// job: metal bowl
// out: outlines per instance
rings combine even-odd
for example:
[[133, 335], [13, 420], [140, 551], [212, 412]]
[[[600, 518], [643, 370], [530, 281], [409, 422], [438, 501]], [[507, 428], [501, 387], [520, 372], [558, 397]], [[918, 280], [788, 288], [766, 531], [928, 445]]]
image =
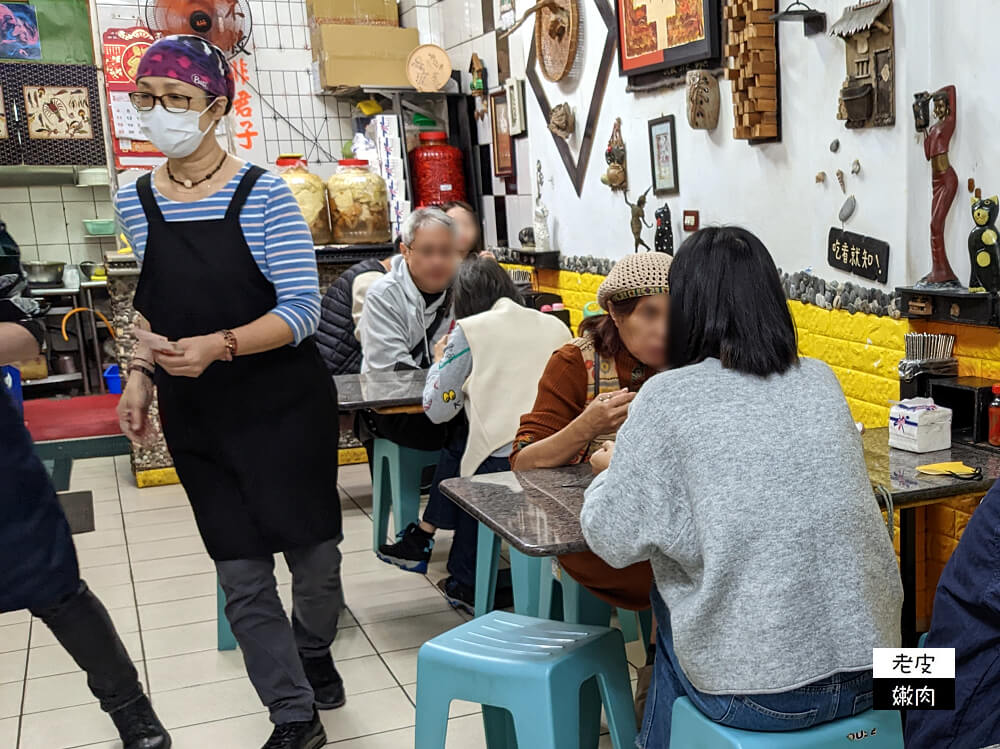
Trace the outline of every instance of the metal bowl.
[[93, 261], [83, 261], [79, 263], [80, 270], [88, 280], [94, 279], [95, 275], [105, 276], [106, 274], [104, 265]]
[[24, 261], [22, 265], [28, 280], [29, 284], [57, 284], [62, 283], [65, 266], [65, 262], [47, 261]]

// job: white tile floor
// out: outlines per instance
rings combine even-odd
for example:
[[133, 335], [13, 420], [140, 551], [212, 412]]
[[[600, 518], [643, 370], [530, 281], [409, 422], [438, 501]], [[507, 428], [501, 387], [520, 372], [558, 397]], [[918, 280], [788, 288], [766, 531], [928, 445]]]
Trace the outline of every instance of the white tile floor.
[[[74, 464], [71, 488], [94, 490], [96, 531], [75, 536], [83, 577], [107, 606], [163, 722], [170, 729], [176, 749], [255, 749], [264, 743], [272, 726], [248, 680], [239, 651], [216, 651], [214, 568], [202, 545], [184, 491], [178, 486], [136, 489], [127, 458], [83, 460]], [[379, 561], [371, 552], [371, 488], [366, 465], [340, 469], [340, 491], [344, 514], [343, 579], [347, 604], [333, 651], [348, 694], [346, 707], [321, 713], [331, 745], [343, 749], [405, 749], [413, 746], [417, 648], [426, 640], [465, 621], [433, 586], [444, 575], [451, 534], [440, 533], [428, 576], [400, 571]], [[43, 625], [23, 611], [0, 615], [0, 749], [59, 749], [78, 747], [120, 748], [114, 728], [87, 690], [85, 678]], [[478, 705], [454, 703], [448, 733], [448, 749], [478, 749], [485, 746]], [[279, 558], [278, 587], [287, 608], [290, 595], [290, 576]], [[633, 642], [628, 649], [633, 664], [641, 655], [641, 648]], [[611, 746], [605, 735], [600, 746]]]

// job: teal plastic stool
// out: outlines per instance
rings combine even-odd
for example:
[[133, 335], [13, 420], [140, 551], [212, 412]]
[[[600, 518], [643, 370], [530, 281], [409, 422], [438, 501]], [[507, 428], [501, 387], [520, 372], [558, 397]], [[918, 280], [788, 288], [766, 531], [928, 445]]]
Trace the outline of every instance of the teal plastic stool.
[[[838, 720], [800, 731], [786, 732], [753, 732], [721, 726], [709, 719], [694, 706], [687, 697], [676, 699], [673, 707], [670, 742], [672, 747], [687, 749], [845, 749], [862, 745], [866, 749], [904, 749], [900, 714], [896, 711], [880, 711], [870, 710], [855, 716]], [[858, 744], [859, 739], [864, 739], [863, 744]]]
[[920, 637], [918, 641], [918, 648], [922, 648], [926, 647], [926, 642], [928, 635], [925, 631]]
[[224, 650], [233, 650], [238, 646], [225, 613], [225, 607], [226, 601], [225, 594], [221, 586], [217, 580], [217, 649], [221, 651]]
[[[439, 451], [425, 451], [406, 448], [386, 439], [378, 438], [374, 442], [373, 499], [373, 552], [387, 541], [389, 512], [391, 507], [396, 534], [401, 533], [411, 522], [418, 522], [421, 475], [425, 468], [436, 466], [439, 458]], [[426, 567], [415, 571], [426, 572]]]
[[[538, 616], [567, 622], [608, 626], [611, 619], [612, 607], [599, 599], [560, 568], [557, 558], [547, 559], [540, 572]], [[652, 613], [650, 608], [639, 612], [620, 608], [617, 610], [620, 627], [626, 642], [638, 640], [649, 644], [652, 631]]]
[[[479, 523], [478, 529], [474, 611], [477, 618], [493, 610], [499, 568], [501, 540], [492, 530], [483, 523]], [[515, 608], [516, 613], [531, 616], [538, 616], [539, 582], [541, 569], [549, 560], [541, 557], [530, 557], [510, 547], [510, 559]]]
[[444, 749], [451, 701], [458, 699], [481, 703], [488, 749], [591, 749], [570, 726], [587, 724], [601, 714], [581, 711], [580, 690], [585, 683], [595, 681], [599, 687], [614, 749], [632, 749], [636, 735], [634, 710], [623, 641], [620, 632], [609, 628], [567, 624], [502, 612], [494, 612], [470, 621], [423, 644], [418, 655], [415, 749]]

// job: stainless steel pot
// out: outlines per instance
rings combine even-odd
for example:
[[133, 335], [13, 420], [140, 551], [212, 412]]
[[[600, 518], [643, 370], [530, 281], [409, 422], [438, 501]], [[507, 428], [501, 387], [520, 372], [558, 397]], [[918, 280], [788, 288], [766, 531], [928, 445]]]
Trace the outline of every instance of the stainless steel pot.
[[21, 263], [30, 284], [57, 284], [62, 283], [65, 266], [65, 262], [47, 261], [26, 261]]

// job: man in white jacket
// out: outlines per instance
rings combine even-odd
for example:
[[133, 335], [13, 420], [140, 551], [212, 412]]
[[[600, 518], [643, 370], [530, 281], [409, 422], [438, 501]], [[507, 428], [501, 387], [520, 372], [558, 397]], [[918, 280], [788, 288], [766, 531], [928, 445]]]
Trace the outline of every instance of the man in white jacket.
[[[400, 254], [393, 258], [390, 270], [373, 284], [368, 291], [359, 325], [363, 356], [362, 373], [430, 368], [435, 344], [449, 332], [453, 322], [449, 289], [460, 262], [454, 223], [445, 213], [436, 208], [422, 208], [412, 212], [401, 228]], [[433, 424], [424, 414], [372, 415], [368, 422], [376, 436], [387, 438], [405, 447], [427, 450], [439, 449], [445, 444], [446, 426]]]

